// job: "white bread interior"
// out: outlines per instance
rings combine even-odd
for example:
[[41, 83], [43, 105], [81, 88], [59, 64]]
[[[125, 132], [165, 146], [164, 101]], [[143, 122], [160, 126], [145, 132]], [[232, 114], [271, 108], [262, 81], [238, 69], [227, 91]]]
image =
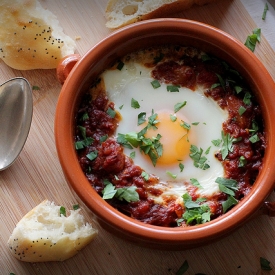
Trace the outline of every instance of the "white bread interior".
[[56, 16], [50, 11], [43, 8], [37, 0], [0, 0], [0, 58], [9, 66], [15, 69], [21, 70], [40, 69], [52, 69], [57, 67], [57, 65], [62, 58], [70, 54], [74, 53], [76, 46], [75, 41], [64, 33]]
[[187, 9], [195, 5], [203, 5], [211, 2], [215, 2], [217, 0], [149, 0], [151, 1], [143, 0], [109, 0], [107, 5], [105, 14], [107, 19], [106, 26], [111, 29], [119, 28], [132, 23], [143, 20], [148, 19], [165, 16], [175, 12], [179, 12]]
[[14, 229], [8, 241], [9, 248], [13, 255], [13, 256], [22, 261], [31, 262], [63, 261], [73, 256], [94, 239], [98, 232], [91, 224], [85, 222], [84, 217], [79, 213], [80, 209], [70, 211], [70, 215], [66, 216], [60, 213], [60, 207], [49, 201], [45, 200], [25, 215], [18, 223]]

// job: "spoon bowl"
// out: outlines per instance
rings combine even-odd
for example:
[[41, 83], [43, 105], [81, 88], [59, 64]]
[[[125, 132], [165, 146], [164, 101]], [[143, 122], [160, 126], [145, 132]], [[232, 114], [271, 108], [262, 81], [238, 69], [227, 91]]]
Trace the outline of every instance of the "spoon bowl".
[[29, 83], [26, 79], [18, 77], [20, 78], [14, 78], [7, 81], [0, 86], [0, 156], [0, 172], [12, 165], [20, 153], [26, 141], [29, 131], [31, 123], [33, 110], [32, 91]]

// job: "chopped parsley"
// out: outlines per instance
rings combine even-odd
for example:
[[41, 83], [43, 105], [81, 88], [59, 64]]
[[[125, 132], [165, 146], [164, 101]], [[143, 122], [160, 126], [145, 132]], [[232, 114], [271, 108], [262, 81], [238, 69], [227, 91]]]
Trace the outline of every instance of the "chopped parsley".
[[176, 113], [186, 105], [187, 103], [185, 100], [184, 102], [180, 102], [176, 104], [175, 104], [174, 108], [174, 112]]
[[260, 261], [261, 269], [264, 270], [272, 270], [272, 268], [270, 266], [270, 261], [269, 261], [266, 259], [262, 257], [260, 257]]
[[83, 139], [75, 142], [75, 149], [78, 150], [82, 149], [86, 147], [87, 147], [93, 143], [94, 139], [90, 137], [86, 137], [86, 128], [82, 126], [77, 126], [78, 130], [79, 129]]
[[167, 91], [170, 92], [179, 92], [179, 90], [180, 86], [178, 85], [168, 85], [167, 87]]
[[182, 221], [185, 221], [187, 225], [195, 223], [196, 224], [201, 224], [210, 221], [210, 218], [211, 214], [209, 206], [205, 203], [203, 203], [203, 200], [199, 200], [193, 201], [191, 196], [187, 193], [186, 193], [182, 195], [183, 203], [184, 201], [185, 210], [184, 215], [183, 213], [182, 218], [177, 221], [179, 225]]
[[116, 115], [116, 111], [109, 107], [106, 112], [111, 118], [114, 118]]
[[91, 161], [95, 160], [97, 157], [98, 152], [96, 151], [97, 150], [93, 151], [86, 155], [87, 158]]
[[189, 269], [189, 265], [186, 259], [184, 262], [178, 270], [175, 275], [182, 275]]
[[181, 163], [179, 163], [180, 172], [182, 172], [184, 169], [184, 165]]
[[255, 51], [256, 46], [257, 42], [260, 42], [261, 38], [261, 29], [259, 28], [255, 28], [257, 29], [254, 29], [252, 34], [247, 36], [247, 37], [246, 41], [244, 45], [253, 52]]
[[200, 190], [202, 187], [197, 179], [193, 178], [190, 179], [191, 184], [199, 188]]
[[76, 210], [80, 208], [78, 204], [74, 204], [76, 205], [73, 205], [73, 210]]
[[66, 210], [64, 206], [61, 206], [60, 209], [60, 217], [62, 215], [66, 217]]
[[172, 173], [173, 172], [167, 171], [166, 170], [166, 174], [174, 179], [178, 178], [177, 177], [177, 175]]
[[138, 121], [137, 125], [140, 125], [146, 122], [146, 112], [141, 112], [143, 113], [138, 114]]
[[133, 98], [131, 100], [131, 107], [135, 109], [139, 109], [140, 107], [140, 105], [138, 101]]
[[222, 146], [221, 151], [222, 155], [222, 159], [225, 160], [229, 153], [233, 151], [233, 143], [237, 142], [241, 140], [241, 138], [235, 138], [231, 137], [229, 133], [225, 134], [222, 130]]
[[203, 150], [202, 148], [198, 149], [198, 147], [194, 145], [191, 145], [190, 149], [190, 153], [189, 155], [192, 160], [193, 160], [194, 166], [203, 170], [206, 170], [211, 167], [206, 163], [207, 159], [204, 155], [203, 157]]
[[115, 197], [116, 198], [121, 201], [124, 200], [128, 202], [134, 202], [139, 200], [139, 195], [136, 191], [136, 186], [132, 186], [120, 188], [116, 188], [112, 183], [107, 180], [104, 180], [105, 189], [102, 191], [103, 197], [103, 199], [111, 199]]
[[159, 88], [161, 85], [159, 81], [157, 80], [153, 80], [151, 83], [152, 87], [155, 89]]
[[267, 11], [269, 10], [269, 7], [267, 3], [265, 3], [264, 10], [262, 16], [262, 20], [265, 20], [266, 18]]

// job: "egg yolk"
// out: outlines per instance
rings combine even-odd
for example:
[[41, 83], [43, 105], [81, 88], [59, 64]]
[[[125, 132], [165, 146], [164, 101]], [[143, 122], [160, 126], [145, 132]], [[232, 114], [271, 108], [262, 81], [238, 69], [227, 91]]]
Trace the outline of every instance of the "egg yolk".
[[158, 129], [149, 128], [144, 137], [150, 138], [155, 137], [159, 134], [161, 135], [160, 142], [163, 146], [163, 152], [161, 157], [157, 161], [157, 165], [168, 165], [177, 163], [181, 161], [187, 157], [190, 153], [190, 147], [193, 142], [193, 138], [192, 136], [191, 129], [186, 129], [189, 124], [186, 119], [182, 116], [174, 116], [177, 118], [176, 121], [172, 121], [170, 117], [170, 112], [155, 112], [158, 114], [156, 120], [159, 122], [155, 125]]

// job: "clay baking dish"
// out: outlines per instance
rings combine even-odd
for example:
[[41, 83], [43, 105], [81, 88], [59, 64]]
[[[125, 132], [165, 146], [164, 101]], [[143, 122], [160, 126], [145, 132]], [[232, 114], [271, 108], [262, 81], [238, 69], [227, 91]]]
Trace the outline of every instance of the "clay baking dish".
[[[264, 202], [274, 188], [275, 170], [273, 166], [275, 162], [275, 126], [274, 122], [275, 114], [275, 99], [274, 95], [275, 87], [274, 81], [257, 57], [241, 43], [229, 35], [218, 29], [198, 22], [180, 19], [157, 19], [140, 22], [124, 28], [115, 32], [96, 45], [81, 58], [74, 56], [64, 60], [59, 66], [57, 71], [59, 79], [64, 83], [57, 105], [55, 121], [55, 138], [58, 155], [64, 174], [68, 183], [82, 200], [97, 217], [102, 226], [114, 234], [139, 244], [151, 247], [165, 249], [185, 249], [199, 246], [218, 239], [228, 234], [248, 221], [253, 216], [263, 214], [274, 215], [274, 203]], [[240, 72], [249, 82], [260, 103], [263, 113], [265, 124], [267, 144], [263, 167], [251, 191], [239, 204], [222, 216], [210, 222], [200, 225], [183, 228], [167, 228], [148, 225], [128, 217], [114, 209], [96, 193], [87, 180], [79, 165], [74, 147], [73, 139], [75, 115], [79, 100], [86, 87], [107, 67], [113, 62], [128, 53], [146, 47], [163, 44], [167, 44], [167, 42], [187, 46], [193, 46], [199, 48], [224, 60]]]

